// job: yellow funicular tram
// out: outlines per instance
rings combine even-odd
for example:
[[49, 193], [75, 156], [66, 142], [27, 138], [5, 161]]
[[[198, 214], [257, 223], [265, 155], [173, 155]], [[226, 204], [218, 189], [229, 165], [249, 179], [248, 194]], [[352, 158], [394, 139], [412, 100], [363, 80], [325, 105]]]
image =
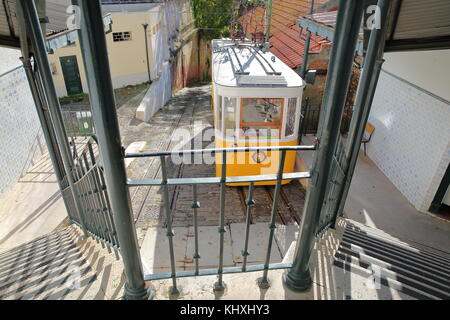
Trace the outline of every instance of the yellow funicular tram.
[[[299, 75], [267, 50], [255, 43], [242, 41], [238, 42], [232, 39], [218, 39], [212, 41], [212, 74], [214, 123], [216, 134], [215, 138], [216, 148], [256, 147], [279, 146], [296, 146], [298, 142], [298, 133], [301, 111], [302, 96], [305, 83]], [[277, 174], [280, 158], [280, 151], [262, 151], [231, 153], [227, 154], [226, 165], [227, 176], [246, 176], [272, 174]], [[294, 172], [296, 151], [288, 151], [285, 160], [284, 173]], [[217, 176], [221, 175], [222, 163], [221, 154], [216, 154], [216, 164]], [[275, 184], [275, 181], [254, 183], [261, 185]], [[284, 184], [291, 181], [284, 180]]]

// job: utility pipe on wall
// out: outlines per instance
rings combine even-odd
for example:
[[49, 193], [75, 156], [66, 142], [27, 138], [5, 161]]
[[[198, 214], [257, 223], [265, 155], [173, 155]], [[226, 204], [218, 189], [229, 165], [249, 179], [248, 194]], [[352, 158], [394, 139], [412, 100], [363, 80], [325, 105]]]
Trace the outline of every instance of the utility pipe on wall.
[[142, 24], [144, 29], [145, 42], [146, 54], [146, 60], [148, 76], [148, 82], [151, 84], [152, 81], [151, 76], [149, 61], [148, 41], [147, 32], [148, 24], [146, 23], [144, 24]]

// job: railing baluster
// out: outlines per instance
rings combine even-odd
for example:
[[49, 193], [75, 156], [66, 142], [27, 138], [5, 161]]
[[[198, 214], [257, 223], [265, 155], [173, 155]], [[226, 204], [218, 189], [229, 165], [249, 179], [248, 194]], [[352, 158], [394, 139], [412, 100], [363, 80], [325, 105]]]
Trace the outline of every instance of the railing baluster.
[[95, 156], [93, 149], [91, 140], [89, 140], [88, 143], [88, 147], [89, 153], [91, 160], [92, 166], [95, 166], [96, 163]]
[[255, 202], [253, 199], [254, 185], [253, 181], [249, 187], [247, 202], [246, 201], [247, 207], [246, 226], [245, 241], [244, 248], [242, 252], [243, 259], [243, 263], [242, 270], [244, 273], [246, 270], [247, 262], [247, 258], [250, 254], [248, 251], [249, 238], [250, 230], [250, 225], [252, 217], [252, 213]]
[[176, 271], [173, 240], [174, 234], [172, 227], [172, 219], [170, 209], [170, 203], [169, 192], [167, 182], [168, 177], [167, 176], [167, 169], [166, 160], [165, 156], [161, 156], [160, 159], [161, 165], [162, 179], [162, 183], [164, 202], [164, 207], [166, 215], [167, 223], [167, 234], [169, 245], [170, 260], [171, 264], [172, 279], [173, 285], [170, 290], [172, 295], [176, 295], [180, 293], [177, 287], [176, 275]]
[[[82, 156], [86, 169], [86, 173], [83, 178], [87, 180], [87, 184], [89, 185], [89, 189], [91, 193], [92, 215], [94, 215], [99, 225], [100, 231], [100, 235], [103, 239], [105, 241], [112, 243], [112, 240], [109, 236], [109, 230], [104, 211], [101, 203], [100, 196], [101, 189], [94, 176], [94, 172], [95, 168], [92, 167], [92, 171], [88, 161], [87, 152], [91, 150], [89, 148], [90, 142], [88, 142], [88, 146], [83, 150]], [[110, 251], [109, 245], [107, 250]]]
[[103, 234], [100, 222], [96, 214], [96, 209], [93, 203], [92, 195], [93, 189], [86, 175], [86, 173], [83, 167], [81, 158], [79, 164], [81, 172], [80, 179], [78, 182], [78, 184], [82, 185], [84, 190], [84, 196], [83, 201], [86, 206], [86, 211], [85, 211], [90, 218], [94, 226], [95, 234], [103, 239]]
[[[87, 208], [86, 212], [88, 213], [92, 220], [95, 228], [95, 232], [96, 236], [105, 240], [105, 236], [101, 220], [98, 214], [97, 207], [95, 203], [94, 194], [94, 187], [91, 183], [88, 170], [89, 170], [89, 166], [87, 162], [87, 158], [84, 150], [78, 160], [78, 162], [81, 172], [79, 183], [80, 183], [84, 186], [85, 194], [84, 202], [86, 203]], [[104, 247], [103, 241], [100, 246]]]
[[75, 162], [71, 173], [75, 182], [74, 183], [74, 193], [77, 198], [78, 196], [78, 200], [80, 205], [79, 215], [80, 213], [80, 220], [85, 222], [86, 229], [88, 230], [92, 228], [92, 222], [90, 218], [90, 216], [87, 212], [87, 208], [85, 200], [86, 194], [84, 187], [80, 181], [80, 170], [79, 166], [77, 162]]
[[281, 154], [280, 164], [279, 166], [275, 191], [271, 215], [271, 221], [269, 227], [270, 230], [268, 246], [264, 268], [263, 276], [258, 281], [259, 287], [263, 289], [267, 289], [270, 285], [267, 277], [269, 268], [272, 247], [275, 229], [276, 229], [276, 225], [275, 221], [277, 209], [278, 209], [278, 205], [282, 183], [283, 174], [286, 155], [286, 151], [284, 149]]
[[107, 211], [110, 220], [112, 225], [112, 230], [115, 241], [115, 245], [120, 248], [120, 245], [117, 234], [114, 218], [113, 219], [112, 207], [110, 203], [108, 192], [106, 188], [105, 189], [106, 184], [102, 170], [98, 165], [97, 170], [97, 176], [99, 180], [100, 185], [103, 191], [102, 194], [104, 196], [105, 204], [108, 210]]
[[100, 211], [100, 213], [103, 218], [105, 226], [105, 233], [107, 237], [106, 239], [113, 245], [117, 245], [113, 234], [110, 217], [107, 211], [109, 210], [107, 206], [103, 197], [103, 188], [98, 177], [97, 167], [94, 166], [92, 169], [92, 180], [95, 187], [97, 191], [96, 194], [97, 203], [97, 207]]
[[200, 204], [197, 200], [197, 185], [192, 185], [193, 191], [193, 199], [192, 208], [194, 213], [193, 217], [194, 223], [194, 232], [195, 250], [193, 258], [195, 261], [195, 274], [198, 275], [199, 273], [199, 261], [200, 257], [199, 253], [198, 236], [198, 210], [196, 209], [200, 208]]
[[[99, 210], [98, 207], [95, 202], [94, 189], [95, 188], [91, 183], [89, 173], [83, 177], [83, 183], [85, 183], [87, 187], [87, 194], [88, 192], [87, 199], [90, 207], [89, 211], [97, 227], [96, 236], [106, 241], [106, 237], [102, 220], [99, 214]], [[104, 244], [102, 240], [101, 245], [104, 249]]]
[[224, 239], [224, 235], [226, 231], [225, 224], [225, 205], [226, 183], [226, 160], [227, 152], [222, 152], [221, 176], [220, 191], [220, 220], [219, 233], [220, 237], [219, 242], [219, 258], [218, 277], [218, 281], [214, 285], [214, 291], [222, 291], [226, 288], [223, 282], [223, 265]]
[[[109, 238], [108, 229], [105, 218], [103, 208], [101, 205], [101, 202], [99, 198], [99, 189], [97, 185], [93, 176], [93, 168], [91, 172], [90, 170], [84, 178], [86, 179], [88, 184], [91, 191], [92, 214], [96, 216], [98, 222], [100, 227], [100, 235], [104, 241], [111, 243], [111, 239]], [[107, 246], [108, 250], [109, 252], [109, 246]], [[87, 161], [87, 157], [86, 159], [85, 161]], [[103, 247], [103, 242], [102, 245]]]

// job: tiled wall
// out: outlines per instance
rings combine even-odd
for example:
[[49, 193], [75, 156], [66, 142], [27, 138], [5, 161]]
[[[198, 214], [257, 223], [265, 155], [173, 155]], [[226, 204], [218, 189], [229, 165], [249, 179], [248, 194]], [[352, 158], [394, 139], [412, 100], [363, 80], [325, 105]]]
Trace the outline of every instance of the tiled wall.
[[443, 176], [450, 159], [450, 103], [427, 92], [389, 73], [382, 71], [380, 77], [369, 120], [375, 126], [376, 130], [368, 147], [368, 155], [388, 178], [417, 209], [424, 212], [428, 210]]
[[41, 155], [42, 151], [38, 144], [37, 139], [40, 139], [41, 144], [45, 149], [45, 143], [41, 136], [42, 132], [24, 70], [20, 67], [0, 77], [0, 185], [0, 198], [4, 196], [6, 191], [19, 180], [21, 176], [28, 168], [32, 161]]

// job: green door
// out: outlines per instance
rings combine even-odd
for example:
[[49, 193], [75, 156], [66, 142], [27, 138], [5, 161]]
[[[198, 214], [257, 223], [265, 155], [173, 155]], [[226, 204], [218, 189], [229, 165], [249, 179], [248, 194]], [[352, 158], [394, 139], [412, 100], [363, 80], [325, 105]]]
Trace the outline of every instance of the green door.
[[77, 60], [76, 56], [66, 56], [60, 58], [60, 61], [63, 73], [65, 83], [67, 91], [67, 95], [72, 95], [79, 94], [83, 92], [80, 77]]

